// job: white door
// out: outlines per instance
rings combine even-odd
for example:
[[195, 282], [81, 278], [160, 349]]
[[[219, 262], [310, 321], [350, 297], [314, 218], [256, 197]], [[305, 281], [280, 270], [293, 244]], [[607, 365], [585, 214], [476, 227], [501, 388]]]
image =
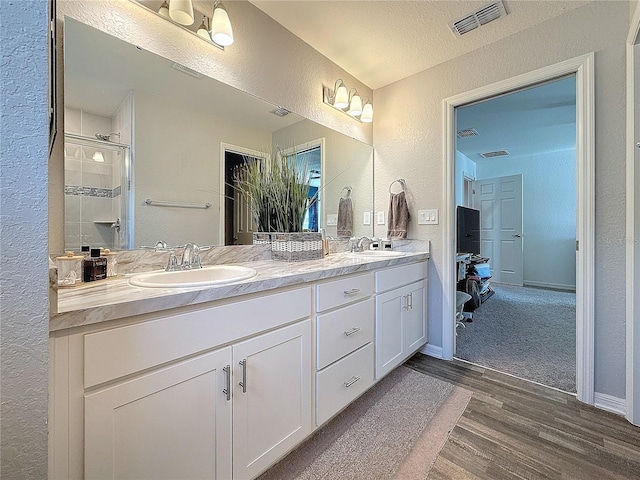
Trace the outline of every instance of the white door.
[[376, 379], [380, 379], [398, 365], [403, 360], [403, 351], [404, 335], [402, 323], [403, 312], [406, 307], [406, 293], [404, 289], [397, 289], [385, 293], [376, 295]]
[[307, 436], [311, 432], [312, 420], [311, 397], [311, 330], [310, 319], [302, 322], [268, 333], [233, 346], [234, 381], [233, 416], [233, 477], [240, 479], [248, 479], [256, 476]]
[[481, 211], [481, 255], [490, 259], [492, 279], [496, 282], [523, 286], [523, 240], [522, 183], [522, 174], [475, 181], [474, 198], [474, 207]]
[[224, 369], [231, 361], [231, 348], [227, 347], [157, 371], [85, 396], [85, 479], [148, 479], [153, 480], [187, 478], [227, 479], [231, 477], [231, 400], [225, 392], [230, 372]]
[[425, 321], [426, 315], [426, 281], [422, 281], [409, 286], [410, 290], [408, 294], [409, 298], [409, 308], [405, 310], [403, 323], [404, 333], [405, 355], [409, 352], [416, 350], [427, 342], [427, 325]]

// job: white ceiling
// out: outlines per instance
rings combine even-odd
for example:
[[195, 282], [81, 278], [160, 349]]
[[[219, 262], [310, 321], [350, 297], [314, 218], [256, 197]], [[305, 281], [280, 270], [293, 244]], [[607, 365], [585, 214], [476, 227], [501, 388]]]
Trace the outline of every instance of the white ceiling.
[[456, 139], [456, 149], [477, 163], [492, 161], [482, 157], [480, 153], [505, 150], [514, 158], [536, 154], [576, 148], [576, 87], [575, 76], [570, 77], [456, 109], [456, 130], [473, 129], [478, 132], [478, 136]]
[[593, 0], [503, 0], [508, 15], [459, 37], [455, 36], [449, 28], [448, 23], [489, 3], [484, 0], [396, 0], [382, 1], [360, 0], [248, 0], [253, 4], [311, 46], [369, 87], [374, 90], [502, 39], [586, 4]]

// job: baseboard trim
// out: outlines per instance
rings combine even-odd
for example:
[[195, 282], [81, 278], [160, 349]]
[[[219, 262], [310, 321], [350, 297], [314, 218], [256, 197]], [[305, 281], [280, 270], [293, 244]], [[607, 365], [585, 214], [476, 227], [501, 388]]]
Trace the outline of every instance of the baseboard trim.
[[439, 359], [443, 359], [443, 348], [431, 344], [427, 344], [419, 351], [422, 353]]
[[528, 286], [542, 288], [546, 288], [560, 290], [565, 290], [569, 292], [576, 292], [576, 285], [554, 284], [556, 283], [539, 282], [526, 280], [523, 282], [524, 286]]
[[624, 399], [601, 393], [595, 391], [594, 396], [594, 406], [601, 409], [620, 415], [624, 416], [626, 413], [626, 400]]

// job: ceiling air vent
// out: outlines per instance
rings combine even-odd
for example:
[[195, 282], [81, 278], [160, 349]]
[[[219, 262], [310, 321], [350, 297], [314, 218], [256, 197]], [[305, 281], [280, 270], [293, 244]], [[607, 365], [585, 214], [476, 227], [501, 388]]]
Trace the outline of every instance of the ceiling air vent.
[[478, 136], [478, 132], [474, 129], [465, 129], [457, 132], [457, 136], [460, 138], [464, 138]]
[[502, 1], [498, 1], [496, 2], [492, 2], [458, 19], [453, 21], [448, 24], [451, 29], [456, 36], [460, 36], [473, 30], [494, 20], [507, 15], [506, 10]]
[[282, 107], [278, 107], [273, 110], [270, 111], [270, 113], [272, 113], [278, 116], [283, 117], [287, 115], [291, 112], [286, 109]]
[[490, 158], [502, 156], [509, 156], [510, 154], [508, 151], [504, 150], [500, 150], [496, 151], [483, 153], [479, 154], [484, 158]]

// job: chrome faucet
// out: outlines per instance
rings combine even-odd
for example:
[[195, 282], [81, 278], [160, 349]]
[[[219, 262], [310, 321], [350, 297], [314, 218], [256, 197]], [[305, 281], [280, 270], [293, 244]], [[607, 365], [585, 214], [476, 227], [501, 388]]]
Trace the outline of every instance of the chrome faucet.
[[367, 240], [365, 241], [371, 242], [370, 238], [366, 236], [361, 236], [363, 237], [351, 237], [350, 240], [350, 252], [362, 252], [364, 249], [363, 245], [363, 241]]
[[187, 243], [184, 248], [183, 253], [181, 267], [182, 270], [190, 269], [195, 268], [202, 268], [200, 257], [200, 247], [194, 243]]

